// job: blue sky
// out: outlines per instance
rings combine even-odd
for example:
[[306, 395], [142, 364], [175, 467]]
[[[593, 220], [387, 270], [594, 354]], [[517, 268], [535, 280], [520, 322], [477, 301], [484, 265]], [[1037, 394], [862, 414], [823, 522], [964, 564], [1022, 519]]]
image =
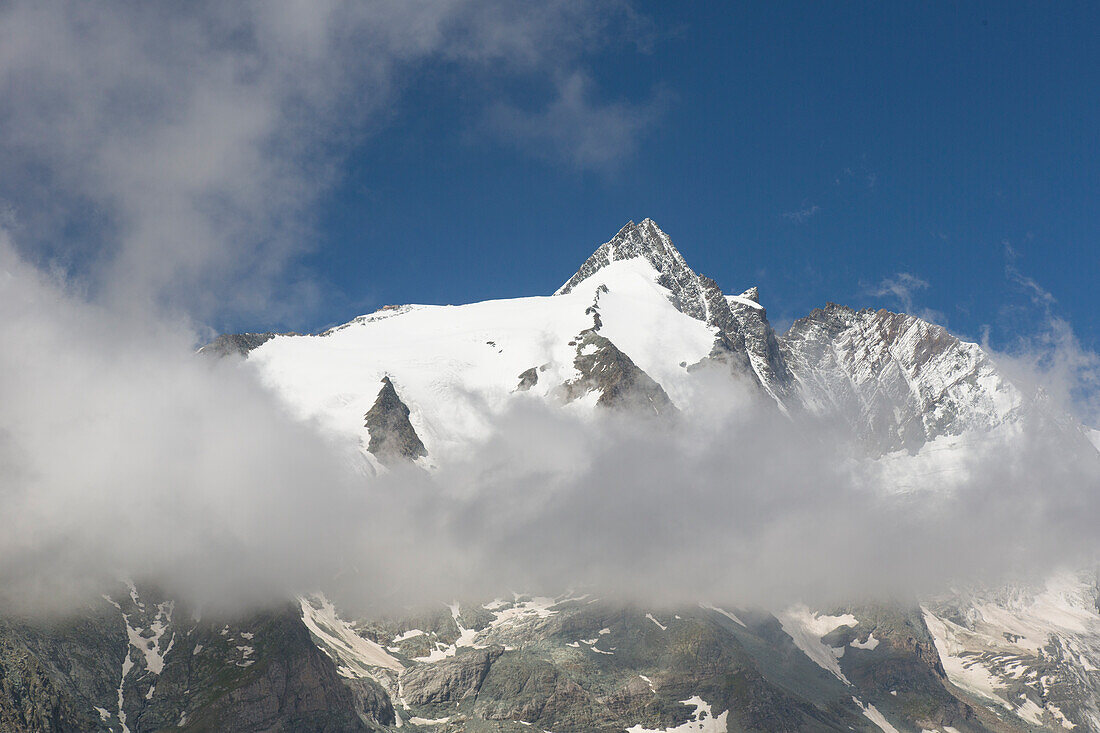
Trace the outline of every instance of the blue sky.
[[0, 230], [20, 254], [108, 307], [181, 315], [200, 331], [315, 330], [390, 303], [452, 303], [550, 293], [628, 220], [652, 217], [669, 233], [693, 267], [734, 293], [756, 284], [775, 324], [782, 326], [826, 302], [913, 309], [972, 339], [988, 334], [999, 348], [1043, 328], [1051, 314], [1069, 321], [1086, 347], [1096, 351], [1100, 334], [1094, 290], [1100, 271], [1100, 144], [1100, 6], [1095, 3], [632, 2], [628, 0], [436, 0], [199, 2], [103, 6], [13, 2], [0, 9]]
[[[485, 134], [484, 113], [505, 84], [457, 68], [433, 67], [411, 78], [383, 129], [363, 142], [347, 160], [342, 183], [320, 204], [323, 246], [305, 261], [348, 299], [322, 311], [312, 327], [390, 302], [453, 303], [551, 292], [626, 221], [651, 216], [667, 231], [695, 269], [713, 277], [731, 293], [758, 284], [773, 320], [783, 324], [830, 300], [856, 306], [905, 306], [880, 284], [904, 272], [915, 277], [911, 308], [938, 313], [954, 331], [977, 338], [988, 325], [995, 343], [1033, 326], [1031, 293], [1005, 271], [1011, 246], [1018, 270], [1054, 295], [1056, 311], [1070, 320], [1087, 345], [1100, 338], [1095, 287], [1100, 271], [1100, 44], [1097, 40], [1100, 5], [1081, 3], [786, 3], [643, 3], [636, 11], [651, 22], [639, 46], [620, 38], [584, 57], [592, 98], [629, 107], [644, 123], [624, 131], [621, 153], [609, 161], [585, 161], [535, 141]], [[534, 111], [544, 108], [549, 90], [538, 80], [512, 80], [509, 98]]]

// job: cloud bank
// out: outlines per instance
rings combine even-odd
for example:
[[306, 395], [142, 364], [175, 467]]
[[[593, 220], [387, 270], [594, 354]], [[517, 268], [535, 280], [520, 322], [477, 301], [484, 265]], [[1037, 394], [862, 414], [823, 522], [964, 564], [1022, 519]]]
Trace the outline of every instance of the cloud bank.
[[541, 152], [546, 142], [566, 164], [609, 165], [630, 152], [645, 126], [630, 103], [604, 104], [586, 80], [585, 55], [629, 38], [636, 49], [651, 33], [627, 3], [554, 1], [533, 6], [504, 0], [381, 1], [367, 2], [281, 0], [276, 2], [86, 5], [16, 2], [0, 8], [0, 118], [5, 132], [0, 140], [0, 196], [20, 251], [40, 265], [59, 267], [80, 278], [93, 299], [132, 309], [164, 308], [199, 320], [236, 315], [286, 318], [307, 308], [320, 297], [315, 282], [286, 277], [287, 265], [313, 245], [312, 207], [338, 175], [340, 158], [392, 116], [408, 79], [432, 64], [458, 68], [485, 97], [484, 107], [510, 104], [502, 80], [550, 80], [562, 93], [531, 111], [530, 123], [499, 132], [521, 135]]
[[[1100, 455], [1048, 399], [1022, 425], [973, 441], [950, 466], [870, 461], [835, 426], [790, 420], [726, 379], [668, 423], [609, 413], [591, 420], [538, 401], [519, 400], [510, 411], [485, 417], [497, 430], [464, 457], [429, 474], [414, 467], [374, 476], [355, 445], [333, 444], [311, 425], [295, 422], [241, 361], [200, 359], [190, 350], [190, 331], [98, 307], [22, 262], [6, 243], [0, 247], [0, 376], [0, 606], [57, 608], [78, 602], [120, 576], [155, 580], [174, 593], [211, 606], [243, 607], [318, 588], [352, 606], [392, 608], [449, 598], [577, 588], [648, 603], [710, 601], [772, 606], [800, 599], [818, 603], [934, 592], [951, 583], [1029, 576], [1095, 558]], [[1043, 372], [1049, 394], [1070, 393], [1059, 372]]]
[[[881, 472], [832, 431], [794, 424], [730, 387], [666, 426], [620, 419], [581, 420], [545, 406], [523, 403], [494, 419], [500, 430], [462, 461], [431, 475], [409, 470], [373, 477], [354, 447], [326, 443], [311, 426], [294, 422], [244, 368], [195, 358], [196, 331], [214, 315], [307, 308], [317, 286], [286, 276], [288, 266], [310, 244], [310, 208], [331, 181], [341, 151], [382, 121], [417, 65], [439, 60], [486, 72], [543, 75], [559, 93], [543, 107], [501, 117], [501, 131], [545, 146], [578, 167], [600, 166], [629, 151], [653, 115], [646, 102], [600, 102], [583, 67], [583, 49], [615, 26], [634, 30], [640, 22], [625, 5], [549, 3], [534, 9], [500, 1], [301, 3], [81, 6], [15, 3], [0, 10], [3, 223], [0, 256], [0, 607], [69, 608], [122, 575], [158, 581], [170, 591], [209, 605], [248, 606], [320, 588], [353, 603], [398, 605], [475, 594], [588, 586], [627, 598], [673, 602], [703, 598], [746, 603], [920, 592], [950, 581], [1031, 572], [1091, 556], [1097, 518], [1096, 465], [1047, 429], [995, 436], [965, 456], [957, 490], [895, 494]], [[1020, 346], [1013, 362], [1068, 403], [1096, 359], [1066, 338]]]

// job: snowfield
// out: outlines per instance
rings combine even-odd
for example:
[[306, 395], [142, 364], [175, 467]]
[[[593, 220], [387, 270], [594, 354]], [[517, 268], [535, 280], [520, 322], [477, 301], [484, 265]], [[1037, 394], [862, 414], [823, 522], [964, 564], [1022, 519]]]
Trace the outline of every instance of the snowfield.
[[[593, 315], [586, 312], [596, 301], [603, 326], [600, 331], [664, 388], [674, 403], [688, 399], [692, 388], [685, 364], [694, 364], [711, 352], [716, 330], [678, 311], [669, 300], [669, 291], [656, 283], [659, 273], [644, 260], [636, 259], [611, 263], [563, 295], [491, 301], [459, 306], [408, 306], [382, 318], [362, 317], [320, 336], [277, 336], [253, 351], [246, 362], [258, 370], [264, 383], [274, 390], [301, 419], [313, 421], [322, 429], [337, 436], [366, 444], [368, 437], [363, 418], [378, 394], [382, 377], [389, 376], [411, 411], [410, 420], [429, 453], [428, 463], [442, 462], [469, 449], [470, 443], [491, 435], [493, 418], [516, 399], [555, 399], [555, 390], [577, 375], [573, 362], [578, 353], [570, 343], [581, 332], [593, 326]], [[520, 374], [533, 367], [538, 370], [538, 383], [528, 392], [516, 392]]]

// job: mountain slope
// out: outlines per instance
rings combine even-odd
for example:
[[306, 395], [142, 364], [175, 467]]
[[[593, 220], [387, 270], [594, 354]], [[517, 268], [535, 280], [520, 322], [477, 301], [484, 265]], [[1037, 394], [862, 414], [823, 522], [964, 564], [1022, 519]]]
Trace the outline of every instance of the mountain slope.
[[[600, 587], [548, 597], [465, 598], [393, 615], [357, 616], [317, 594], [248, 618], [211, 619], [144, 584], [106, 589], [103, 602], [47, 625], [14, 618], [0, 621], [0, 727], [36, 730], [342, 730], [707, 732], [746, 731], [1020, 731], [1042, 729], [1100, 730], [1100, 626], [1095, 575], [1056, 578], [1041, 588], [959, 589], [944, 597], [876, 605], [856, 598], [839, 607], [724, 608], [706, 604], [649, 607], [600, 597]], [[785, 430], [820, 424], [862, 446], [853, 456], [879, 469], [885, 493], [951, 486], [945, 477], [971, 441], [1029, 418], [1040, 401], [1009, 383], [982, 349], [914, 316], [829, 305], [795, 322], [784, 336], [773, 331], [756, 287], [734, 296], [694, 271], [655, 222], [629, 223], [596, 251], [555, 294], [454, 306], [392, 305], [317, 335], [243, 334], [222, 336], [202, 353], [242, 360], [294, 413], [334, 439], [353, 445], [376, 473], [412, 462], [430, 474], [472, 454], [516, 405], [562, 411], [599, 429], [605, 417], [682, 429], [700, 414], [720, 408], [773, 418]], [[1082, 427], [1040, 410], [1040, 415], [1092, 451]], [[737, 589], [715, 587], [715, 596], [736, 597]]]
[[780, 348], [791, 369], [804, 403], [818, 414], [846, 419], [853, 430], [873, 448], [883, 451], [902, 449], [914, 451], [939, 436], [958, 435], [969, 430], [987, 430], [1012, 420], [1022, 411], [1024, 396], [1001, 376], [979, 345], [961, 341], [941, 327], [912, 316], [884, 311], [859, 310], [831, 304], [795, 322], [780, 341]]

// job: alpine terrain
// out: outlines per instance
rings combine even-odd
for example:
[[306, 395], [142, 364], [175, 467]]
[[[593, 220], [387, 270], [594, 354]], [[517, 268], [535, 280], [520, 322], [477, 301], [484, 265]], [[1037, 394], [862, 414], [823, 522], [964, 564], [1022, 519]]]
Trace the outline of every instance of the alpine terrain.
[[[434, 731], [700, 733], [735, 731], [1100, 731], [1100, 588], [1093, 568], [1069, 568], [1042, 580], [1010, 586], [962, 587], [941, 595], [886, 604], [860, 599], [830, 607], [737, 605], [735, 588], [673, 608], [624, 603], [586, 586], [548, 598], [544, 588], [520, 589], [503, 597], [443, 599], [427, 610], [363, 617], [321, 594], [302, 596], [248, 617], [216, 618], [163, 593], [152, 579], [119, 582], [94, 603], [64, 619], [0, 618], [0, 730], [83, 731]], [[450, 306], [395, 305], [314, 335], [251, 333], [222, 336], [200, 351], [203, 357], [238, 360], [240, 369], [250, 369], [294, 415], [360, 450], [364, 480], [406, 469], [430, 475], [461, 459], [494, 432], [496, 420], [518, 404], [535, 404], [593, 421], [626, 414], [639, 421], [686, 421], [695, 405], [719, 398], [714, 385], [732, 385], [753, 405], [792, 425], [823, 426], [850, 436], [862, 461], [876, 469], [885, 493], [903, 500], [963, 489], [968, 449], [977, 441], [1040, 424], [1083, 460], [1100, 461], [1089, 430], [1051, 408], [1044, 397], [1010, 381], [983, 349], [913, 315], [826, 304], [777, 334], [756, 288], [742, 282], [730, 291], [692, 269], [656, 222], [627, 223], [551, 295]]]

